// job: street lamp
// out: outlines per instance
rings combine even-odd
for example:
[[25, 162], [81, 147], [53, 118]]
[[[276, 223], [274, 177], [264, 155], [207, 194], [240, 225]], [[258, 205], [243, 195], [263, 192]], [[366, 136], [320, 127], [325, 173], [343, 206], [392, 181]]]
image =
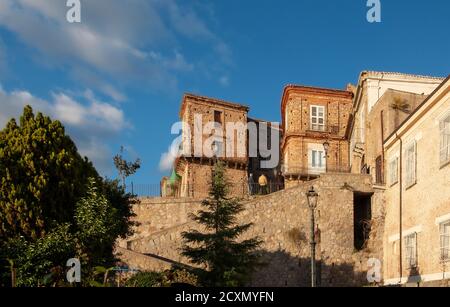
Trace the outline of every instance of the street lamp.
[[330, 143], [327, 141], [326, 140], [323, 144], [324, 149], [325, 153], [326, 165], [326, 172], [328, 172], [328, 154], [330, 146]]
[[312, 186], [311, 188], [307, 193], [308, 206], [309, 206], [311, 213], [311, 230], [310, 234], [311, 254], [311, 283], [312, 287], [316, 287], [316, 272], [315, 249], [316, 244], [315, 239], [315, 210], [317, 206], [318, 194]]

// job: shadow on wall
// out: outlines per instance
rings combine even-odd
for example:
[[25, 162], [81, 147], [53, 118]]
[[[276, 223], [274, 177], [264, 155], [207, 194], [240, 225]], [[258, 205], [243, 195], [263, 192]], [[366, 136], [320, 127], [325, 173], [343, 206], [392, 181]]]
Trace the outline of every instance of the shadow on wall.
[[[252, 276], [252, 282], [247, 286], [256, 287], [311, 287], [311, 265], [310, 258], [305, 258], [295, 257], [284, 251], [269, 252], [267, 251], [260, 251], [262, 265], [258, 267]], [[317, 269], [317, 287], [355, 287], [368, 286], [366, 273], [360, 272], [356, 272], [352, 264], [337, 264], [325, 265], [318, 259], [316, 263]], [[139, 254], [141, 258], [144, 257], [148, 263], [140, 262], [141, 266], [137, 266], [136, 259], [129, 259], [123, 262], [130, 267], [138, 267], [143, 271], [159, 271], [167, 269], [183, 269], [194, 273], [198, 268], [190, 265], [152, 254]]]
[[[295, 257], [283, 251], [272, 252], [262, 251], [262, 260], [264, 265], [258, 268], [252, 277], [252, 282], [249, 286], [258, 287], [311, 287], [311, 262], [310, 258], [305, 258]], [[370, 285], [367, 281], [367, 274], [362, 272], [356, 272], [352, 264], [339, 264], [325, 265], [319, 260], [316, 261], [317, 271], [317, 286], [322, 287], [342, 287], [363, 286]]]

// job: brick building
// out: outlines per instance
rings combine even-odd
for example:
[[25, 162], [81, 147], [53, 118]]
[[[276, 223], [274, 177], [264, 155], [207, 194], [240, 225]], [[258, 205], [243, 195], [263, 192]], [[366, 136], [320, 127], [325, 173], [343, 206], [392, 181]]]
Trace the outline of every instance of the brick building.
[[[269, 197], [247, 199], [253, 211], [246, 221], [254, 222], [253, 234], [265, 236], [266, 251], [271, 262], [270, 272], [262, 270], [256, 280], [268, 285], [299, 285], [304, 272], [292, 274], [294, 263], [307, 262], [309, 248], [299, 253], [293, 249], [285, 256], [272, 249], [287, 246], [298, 229], [309, 229], [309, 220], [290, 220], [305, 215], [292, 200], [304, 201], [304, 192], [298, 192], [312, 185], [319, 189], [320, 207], [317, 227], [324, 235], [318, 250], [322, 256], [322, 285], [366, 285], [366, 260], [375, 258], [382, 261], [382, 279], [385, 284], [422, 284], [447, 285], [450, 278], [449, 266], [450, 218], [450, 189], [448, 184], [450, 152], [450, 80], [440, 78], [381, 72], [362, 72], [357, 86], [348, 85], [347, 91], [294, 85], [285, 86], [281, 102], [282, 126], [278, 129], [264, 121], [248, 118], [248, 107], [216, 99], [187, 94], [183, 98], [180, 117], [187, 125], [183, 132], [183, 155], [175, 161], [175, 172], [163, 181], [177, 187], [176, 198], [187, 197], [189, 201], [207, 196], [214, 158], [204, 153], [196, 154], [195, 131], [201, 131], [200, 144], [210, 139], [212, 134], [203, 130], [209, 121], [218, 124], [224, 135], [205, 143], [226, 162], [228, 179], [233, 183], [232, 196], [248, 196], [250, 173], [256, 183], [259, 176], [264, 175], [270, 182], [283, 183], [273, 190], [286, 189]], [[272, 131], [281, 138], [279, 149], [280, 163], [268, 169], [260, 167], [267, 159], [259, 144], [265, 141], [267, 148], [275, 148]], [[166, 249], [161, 241], [162, 251], [175, 252], [167, 258], [177, 256], [176, 248]], [[278, 271], [285, 275], [275, 284], [273, 277]], [[278, 225], [273, 230], [279, 237], [273, 239], [268, 225]], [[195, 126], [195, 118], [201, 114], [203, 122], [200, 126]], [[252, 146], [256, 142], [257, 156], [251, 156]], [[249, 133], [252, 126], [258, 127], [256, 136]], [[336, 216], [345, 212], [345, 218], [336, 221]], [[164, 189], [166, 195], [173, 193], [174, 188]], [[267, 127], [266, 134], [260, 134], [261, 127]], [[286, 270], [286, 259], [292, 262]], [[281, 214], [277, 221], [273, 214]], [[226, 123], [233, 123], [229, 129]], [[226, 151], [231, 144], [232, 151]], [[294, 248], [303, 242], [296, 242]]]
[[175, 161], [175, 171], [181, 178], [179, 184], [179, 197], [204, 197], [208, 195], [214, 161], [216, 157], [226, 163], [226, 174], [228, 179], [233, 185], [231, 193], [236, 196], [247, 195], [248, 190], [247, 183], [247, 168], [248, 164], [247, 147], [247, 122], [248, 106], [232, 103], [217, 99], [190, 94], [185, 94], [181, 104], [180, 118], [183, 124], [182, 156]]
[[[285, 179], [286, 188], [294, 185], [301, 181], [312, 179], [325, 172], [340, 172], [349, 170], [348, 139], [347, 135], [351, 117], [353, 93], [349, 91], [292, 85], [287, 85], [284, 90], [281, 103], [283, 138], [281, 144], [281, 150], [283, 162], [282, 172]], [[329, 148], [325, 148], [324, 144], [329, 144]]]

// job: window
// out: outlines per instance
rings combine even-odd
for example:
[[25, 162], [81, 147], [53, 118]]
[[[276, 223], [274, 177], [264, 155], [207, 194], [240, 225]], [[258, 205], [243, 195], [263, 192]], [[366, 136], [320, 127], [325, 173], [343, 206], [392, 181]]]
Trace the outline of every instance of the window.
[[214, 111], [214, 122], [222, 125], [222, 112], [218, 111]]
[[390, 185], [396, 185], [394, 184], [398, 183], [398, 164], [399, 160], [398, 157], [395, 157], [389, 164]]
[[450, 221], [446, 221], [448, 222], [442, 223], [440, 225], [440, 241], [441, 255], [441, 259], [442, 261], [446, 261], [450, 260]]
[[440, 137], [441, 141], [440, 150], [440, 160], [442, 166], [450, 161], [450, 114], [448, 117], [440, 122]]
[[318, 131], [325, 131], [325, 107], [323, 106], [311, 106], [311, 130]]
[[412, 234], [405, 237], [405, 245], [406, 263], [409, 268], [415, 268], [417, 265], [417, 232]]
[[324, 151], [315, 150], [311, 150], [310, 154], [311, 158], [311, 164], [310, 162], [311, 168], [318, 169], [324, 169], [326, 164]]
[[416, 169], [416, 159], [417, 153], [416, 155], [417, 149], [416, 142], [414, 142], [406, 148], [406, 153], [405, 151], [406, 157], [406, 186], [407, 188], [412, 186], [413, 185], [417, 182]]

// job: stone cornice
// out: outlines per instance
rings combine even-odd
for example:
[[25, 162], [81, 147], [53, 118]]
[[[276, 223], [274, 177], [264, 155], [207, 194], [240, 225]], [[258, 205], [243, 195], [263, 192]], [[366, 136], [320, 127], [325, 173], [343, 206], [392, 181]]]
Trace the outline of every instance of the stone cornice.
[[200, 102], [212, 105], [217, 105], [231, 109], [243, 111], [247, 113], [249, 112], [249, 107], [245, 105], [227, 101], [215, 98], [208, 97], [189, 93], [185, 93], [182, 100], [180, 114], [179, 114], [181, 119], [182, 118], [185, 111], [186, 103], [188, 99], [198, 102]]

